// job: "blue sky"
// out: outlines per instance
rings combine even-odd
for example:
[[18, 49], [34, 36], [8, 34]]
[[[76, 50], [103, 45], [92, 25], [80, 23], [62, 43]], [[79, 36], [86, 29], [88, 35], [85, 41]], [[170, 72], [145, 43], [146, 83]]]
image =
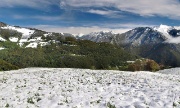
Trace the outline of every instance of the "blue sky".
[[107, 30], [111, 30], [117, 32], [123, 32], [136, 27], [143, 26], [157, 26], [163, 24], [173, 26], [180, 26], [180, 0], [38, 0], [40, 1], [34, 0], [27, 0], [29, 1], [21, 0], [1, 0], [0, 7], [0, 21], [4, 22], [11, 25], [17, 25], [25, 27], [33, 27], [44, 30], [48, 31], [61, 32], [67, 32], [75, 34], [82, 33], [87, 33], [96, 31]]

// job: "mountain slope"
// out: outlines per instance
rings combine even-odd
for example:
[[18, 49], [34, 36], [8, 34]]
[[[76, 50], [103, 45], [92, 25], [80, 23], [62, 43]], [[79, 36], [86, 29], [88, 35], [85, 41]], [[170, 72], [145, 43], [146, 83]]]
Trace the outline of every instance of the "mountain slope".
[[[109, 35], [101, 33], [101, 32], [95, 34], [95, 35], [92, 33], [88, 35], [82, 36], [81, 39], [85, 39], [90, 40], [96, 42], [108, 42], [122, 47], [127, 51], [133, 54], [136, 54], [142, 57], [149, 58], [154, 60], [158, 62], [166, 65], [175, 66], [180, 66], [180, 41], [180, 30], [178, 27], [174, 27], [163, 25], [159, 25], [161, 26], [153, 27], [140, 27], [136, 28], [124, 33], [120, 34], [113, 34]], [[108, 35], [108, 39], [107, 37]]]
[[103, 69], [122, 69], [126, 64], [127, 66], [127, 61], [133, 61], [139, 57], [128, 53], [121, 48], [116, 46], [109, 43], [96, 43], [91, 41], [85, 40], [81, 40], [77, 39], [70, 34], [66, 33], [55, 33], [47, 32], [39, 30], [32, 28], [25, 28], [13, 26], [6, 25], [0, 28], [0, 33], [1, 37], [0, 46], [2, 50], [0, 52], [0, 60], [3, 60], [20, 68], [33, 67], [57, 67], [80, 68]]
[[103, 31], [99, 32], [93, 32], [89, 34], [81, 36], [82, 37], [78, 37], [78, 39], [85, 40], [89, 40], [95, 42], [109, 42], [109, 44], [112, 40], [112, 38], [116, 35], [111, 31]]
[[44, 46], [48, 45], [52, 42], [58, 42], [64, 38], [65, 37], [71, 36], [71, 37], [74, 35], [67, 33], [59, 33], [47, 32], [40, 30], [32, 28], [25, 28], [17, 26], [11, 26], [1, 22], [0, 25], [0, 41], [9, 41], [15, 43], [17, 43], [17, 46], [22, 47], [26, 47], [37, 48], [39, 46]]
[[154, 44], [161, 43], [166, 40], [166, 37], [165, 36], [160, 34], [160, 33], [153, 30], [152, 28], [148, 27], [139, 27], [122, 34], [118, 34], [112, 39], [114, 44], [126, 46], [131, 46], [135, 47], [143, 45], [149, 45]]
[[137, 54], [143, 57], [152, 59], [158, 62], [166, 65], [175, 66], [180, 66], [180, 39], [179, 34], [179, 30], [176, 29], [172, 27], [166, 26], [162, 26], [162, 25], [158, 28], [152, 28], [146, 27], [136, 28], [127, 32], [123, 34], [116, 35], [114, 39], [113, 37], [113, 43], [117, 45], [122, 46], [128, 51], [134, 54]]

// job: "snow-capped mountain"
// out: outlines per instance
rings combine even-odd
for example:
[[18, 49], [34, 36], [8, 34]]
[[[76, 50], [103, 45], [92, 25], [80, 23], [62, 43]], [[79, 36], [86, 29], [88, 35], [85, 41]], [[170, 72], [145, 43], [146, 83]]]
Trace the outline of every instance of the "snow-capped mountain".
[[98, 32], [93, 32], [89, 34], [81, 36], [80, 38], [79, 36], [79, 39], [86, 40], [90, 40], [96, 42], [111, 42], [112, 38], [116, 35], [111, 31], [102, 31]]
[[[0, 41], [2, 42], [9, 41], [15, 43], [16, 43], [20, 46], [26, 48], [30, 47], [32, 48], [36, 48], [39, 46], [43, 46], [48, 45], [53, 42], [54, 43], [61, 43], [61, 40], [68, 36], [74, 37], [78, 39], [84, 40], [88, 40], [96, 42], [106, 42], [114, 44], [120, 46], [124, 48], [124, 50], [128, 51], [131, 53], [139, 55], [139, 56], [152, 59], [160, 63], [175, 66], [180, 66], [180, 27], [176, 26], [177, 27], [166, 26], [168, 25], [162, 25], [154, 27], [138, 27], [127, 32], [121, 34], [117, 34], [110, 31], [93, 32], [89, 34], [83, 35], [85, 34], [77, 34], [75, 35], [67, 33], [55, 33], [47, 32], [40, 30], [32, 28], [26, 28], [15, 26], [11, 26], [1, 22], [0, 25]], [[1, 44], [0, 49], [4, 49]]]
[[81, 39], [85, 39], [90, 40], [96, 42], [109, 42], [116, 45], [121, 46], [123, 46], [125, 50], [131, 53], [139, 55], [142, 57], [149, 58], [154, 60], [160, 63], [169, 65], [174, 66], [180, 66], [180, 28], [179, 30], [180, 27], [173, 27], [165, 25], [159, 25], [161, 26], [151, 27], [138, 27], [127, 32], [120, 34], [114, 34], [110, 32], [106, 33], [101, 32], [91, 33], [87, 35], [82, 36]]
[[160, 35], [162, 34], [149, 27], [139, 27], [137, 28], [136, 28], [125, 33], [116, 35], [113, 39], [113, 43], [118, 45], [122, 45], [125, 46], [123, 45], [139, 46], [144, 45], [155, 44], [160, 43], [166, 40], [166, 36], [162, 35]]
[[180, 41], [179, 30], [173, 27], [162, 25], [158, 26], [160, 27], [153, 27], [155, 28], [147, 27], [142, 27], [136, 28], [125, 33], [117, 35], [113, 38], [113, 43], [117, 45], [124, 46], [124, 49], [132, 53], [140, 55], [142, 57], [149, 58], [154, 60], [160, 63], [173, 66], [180, 66]]
[[90, 40], [96, 42], [109, 42], [114, 43], [119, 45], [120, 44], [130, 44], [136, 46], [138, 46], [142, 44], [150, 44], [163, 43], [161, 42], [168, 43], [180, 43], [180, 37], [179, 39], [180, 33], [180, 27], [175, 27], [164, 25], [161, 24], [160, 26], [152, 27], [140, 27], [136, 28], [124, 33], [120, 34], [116, 34], [110, 31], [103, 32], [105, 31], [97, 32], [93, 32], [89, 34], [78, 37], [80, 39], [86, 40]]

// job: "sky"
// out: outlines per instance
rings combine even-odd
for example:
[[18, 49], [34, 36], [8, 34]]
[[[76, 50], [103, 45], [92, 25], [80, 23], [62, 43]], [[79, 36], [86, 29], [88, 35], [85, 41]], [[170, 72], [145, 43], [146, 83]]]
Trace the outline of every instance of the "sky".
[[0, 21], [6, 23], [10, 25], [14, 25], [26, 27], [31, 27], [47, 31], [54, 32], [63, 32], [75, 34], [81, 33], [86, 34], [92, 32], [96, 32], [104, 30], [105, 31], [109, 30], [110, 31], [121, 33], [131, 29], [137, 27], [157, 26], [161, 24], [173, 26], [180, 26], [180, 0], [0, 0]]

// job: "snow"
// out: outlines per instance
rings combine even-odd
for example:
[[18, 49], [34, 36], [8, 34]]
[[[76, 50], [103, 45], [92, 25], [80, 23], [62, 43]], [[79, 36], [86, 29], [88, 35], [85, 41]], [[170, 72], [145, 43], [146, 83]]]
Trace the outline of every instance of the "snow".
[[81, 37], [85, 35], [82, 33], [78, 33], [80, 34], [71, 34], [75, 37]]
[[46, 33], [48, 34], [44, 34], [45, 38], [46, 37], [50, 34]]
[[[30, 37], [34, 32], [34, 30], [29, 30], [31, 29], [17, 27], [11, 26], [7, 25], [9, 26], [1, 27], [2, 29], [6, 29], [15, 30], [23, 34], [22, 35], [22, 36], [20, 40], [19, 39], [19, 45], [21, 46], [24, 44], [22, 43], [28, 42], [28, 38], [30, 38]], [[14, 42], [18, 41], [17, 39], [13, 38], [14, 39], [10, 39], [10, 41]]]
[[41, 37], [36, 37], [32, 39], [27, 40], [29, 41], [27, 42], [38, 42], [42, 41]]
[[19, 42], [22, 43], [28, 42], [28, 41], [27, 37], [26, 39], [20, 39]]
[[39, 41], [42, 41], [41, 37], [36, 37], [35, 39]]
[[38, 44], [39, 43], [34, 42], [29, 44], [25, 47], [28, 48], [37, 48]]
[[167, 69], [159, 71], [159, 73], [167, 74], [180, 75], [180, 68], [170, 68], [172, 69]]
[[51, 33], [48, 33], [44, 34], [45, 37], [50, 36], [53, 34]]
[[[107, 108], [107, 104], [109, 103], [116, 106], [116, 108], [173, 108], [173, 106], [176, 108], [180, 108], [180, 78], [179, 74], [175, 75], [171, 74], [153, 73], [149, 72], [127, 72], [107, 70], [91, 70], [85, 69], [51, 68], [27, 68], [18, 70], [2, 72], [0, 74], [0, 107], [3, 108], [7, 105], [11, 108], [69, 108]], [[179, 71], [180, 69], [173, 70], [165, 70], [171, 73], [177, 73], [174, 71]]]
[[171, 39], [173, 37], [169, 35], [168, 31], [173, 28], [171, 26], [163, 25], [162, 24], [158, 27], [154, 27], [154, 30], [156, 30], [161, 33], [165, 36], [166, 36], [167, 39]]
[[34, 32], [34, 30], [31, 30], [26, 28], [22, 28], [11, 26], [8, 26], [4, 27], [0, 27], [3, 29], [9, 29], [18, 31], [18, 32], [22, 33], [23, 36], [29, 36], [33, 34]]
[[29, 39], [28, 42], [34, 42], [38, 39]]
[[12, 42], [18, 42], [18, 38], [16, 37], [11, 37], [8, 39]]
[[49, 43], [47, 42], [39, 42], [40, 45], [43, 46], [49, 45]]
[[0, 47], [0, 50], [6, 49], [4, 47]]
[[4, 38], [0, 37], [0, 41], [6, 41]]

